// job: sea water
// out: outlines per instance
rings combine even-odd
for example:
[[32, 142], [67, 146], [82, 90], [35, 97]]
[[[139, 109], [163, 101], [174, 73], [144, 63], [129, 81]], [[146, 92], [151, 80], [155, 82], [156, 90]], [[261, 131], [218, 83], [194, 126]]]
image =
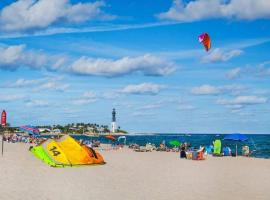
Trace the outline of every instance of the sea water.
[[[190, 143], [193, 148], [199, 148], [200, 145], [205, 146], [211, 145], [215, 139], [220, 139], [222, 143], [222, 147], [227, 146], [231, 148], [234, 153], [237, 145], [238, 149], [238, 154], [241, 155], [242, 146], [247, 145], [252, 152], [252, 157], [266, 158], [270, 158], [270, 134], [260, 135], [256, 134], [252, 134], [246, 135], [249, 139], [247, 141], [241, 142], [227, 141], [222, 139], [226, 136], [222, 134], [219, 135], [215, 134], [132, 134], [134, 135], [127, 134], [126, 137], [127, 141], [127, 145], [135, 143], [142, 146], [148, 143], [154, 144], [158, 147], [164, 140], [168, 147], [171, 140], [177, 140], [181, 142], [186, 142]], [[113, 143], [111, 141], [102, 136], [97, 137], [85, 136], [84, 135], [80, 136], [76, 135], [77, 136], [72, 136], [79, 141], [81, 139], [85, 141], [97, 140], [103, 143]], [[119, 136], [115, 136], [116, 138]], [[120, 143], [123, 141], [119, 141]]]

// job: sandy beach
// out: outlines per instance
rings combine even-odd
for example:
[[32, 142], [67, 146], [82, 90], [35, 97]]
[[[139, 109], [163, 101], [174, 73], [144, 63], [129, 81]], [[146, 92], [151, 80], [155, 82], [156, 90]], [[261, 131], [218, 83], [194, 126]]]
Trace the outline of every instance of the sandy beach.
[[239, 200], [244, 199], [268, 200], [270, 195], [269, 184], [270, 186], [270, 160], [264, 159], [238, 157], [216, 158], [210, 156], [204, 161], [196, 161], [179, 159], [179, 153], [167, 152], [147, 152], [143, 153], [135, 152], [127, 148], [119, 150], [101, 151], [107, 163], [107, 165], [97, 166], [66, 168], [53, 168], [46, 165], [31, 154], [28, 150], [29, 144], [15, 144], [5, 143], [5, 149], [4, 156], [0, 158], [0, 169], [1, 200], [33, 199], [46, 200], [58, 200], [62, 199], [69, 200], [90, 199], [105, 200], [128, 199], [132, 200], [147, 199], [163, 200], [164, 199], [206, 200], [213, 199], [235, 199]]

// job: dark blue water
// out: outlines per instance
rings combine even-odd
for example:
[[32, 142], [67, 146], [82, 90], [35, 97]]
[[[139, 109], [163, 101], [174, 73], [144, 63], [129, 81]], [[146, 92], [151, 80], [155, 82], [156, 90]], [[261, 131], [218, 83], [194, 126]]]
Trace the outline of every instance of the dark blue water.
[[[249, 146], [251, 151], [253, 151], [252, 156], [262, 158], [270, 158], [270, 135], [247, 135], [249, 139], [244, 142], [235, 142], [223, 140], [224, 135], [206, 134], [193, 134], [189, 135], [181, 134], [155, 134], [151, 135], [147, 134], [144, 135], [126, 135], [127, 140], [127, 144], [135, 143], [140, 145], [144, 145], [147, 143], [151, 143], [157, 145], [159, 145], [164, 139], [168, 147], [169, 145], [169, 141], [174, 140], [178, 140], [182, 142], [186, 142], [191, 143], [191, 147], [197, 148], [201, 145], [206, 146], [211, 145], [215, 139], [221, 139], [222, 143], [222, 146], [229, 146], [234, 152], [236, 143], [238, 147], [238, 153], [240, 156], [241, 152], [242, 146], [246, 145]], [[103, 143], [113, 143], [107, 139], [103, 136], [96, 137], [82, 136], [72, 136], [79, 141], [81, 139], [86, 140], [98, 140]]]

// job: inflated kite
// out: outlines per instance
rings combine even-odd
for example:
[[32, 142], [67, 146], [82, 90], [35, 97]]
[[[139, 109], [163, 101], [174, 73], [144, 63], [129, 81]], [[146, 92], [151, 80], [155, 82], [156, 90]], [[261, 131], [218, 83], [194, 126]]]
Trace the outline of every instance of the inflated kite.
[[200, 43], [202, 43], [204, 46], [206, 51], [210, 51], [209, 50], [211, 47], [211, 41], [210, 36], [206, 33], [204, 33], [200, 35], [198, 39]]

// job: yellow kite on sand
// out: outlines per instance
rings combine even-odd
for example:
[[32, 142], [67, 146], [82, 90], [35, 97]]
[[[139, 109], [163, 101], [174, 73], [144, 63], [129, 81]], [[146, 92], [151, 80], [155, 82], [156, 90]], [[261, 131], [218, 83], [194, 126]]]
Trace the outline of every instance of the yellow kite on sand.
[[52, 139], [48, 139], [42, 143], [34, 147], [30, 150], [33, 154], [47, 164], [53, 167], [59, 167], [88, 165], [105, 164], [103, 157], [97, 152], [93, 149], [81, 144], [77, 141], [71, 137], [66, 135], [56, 140]]

